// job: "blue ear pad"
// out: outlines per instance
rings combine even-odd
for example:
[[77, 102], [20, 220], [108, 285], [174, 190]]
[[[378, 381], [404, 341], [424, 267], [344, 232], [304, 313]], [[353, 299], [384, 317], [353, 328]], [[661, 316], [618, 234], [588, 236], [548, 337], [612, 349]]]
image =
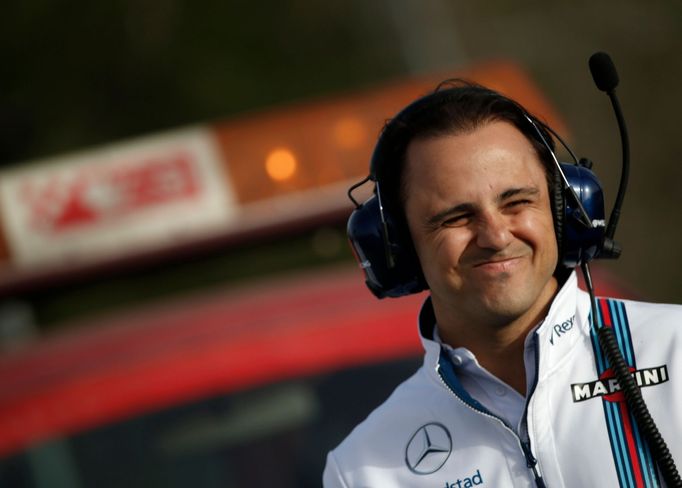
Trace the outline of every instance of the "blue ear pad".
[[604, 239], [605, 231], [605, 216], [603, 190], [595, 174], [584, 166], [562, 163], [561, 167], [571, 187], [580, 201], [587, 214], [587, 218], [592, 224], [592, 228], [586, 225], [573, 195], [567, 189], [563, 190], [564, 203], [562, 229], [562, 237], [560, 250], [561, 262], [566, 268], [574, 268], [582, 262], [588, 262], [598, 256]]
[[403, 226], [399, 226], [389, 214], [384, 212], [386, 231], [384, 231], [377, 197], [373, 196], [353, 211], [348, 221], [347, 230], [349, 239], [357, 260], [364, 272], [367, 286], [377, 298], [404, 296], [419, 292], [427, 288], [416, 253], [408, 236], [402, 235], [408, 232]]

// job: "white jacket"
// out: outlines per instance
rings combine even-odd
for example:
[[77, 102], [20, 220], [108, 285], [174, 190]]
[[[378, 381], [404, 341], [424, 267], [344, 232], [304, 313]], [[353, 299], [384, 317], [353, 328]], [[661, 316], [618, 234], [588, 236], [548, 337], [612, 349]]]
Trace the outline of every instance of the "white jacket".
[[[324, 487], [407, 487], [460, 488], [477, 486], [500, 487], [573, 487], [662, 487], [662, 479], [653, 466], [650, 453], [620, 398], [617, 382], [612, 379], [600, 351], [595, 352], [595, 338], [591, 333], [589, 296], [577, 287], [577, 280], [574, 272], [557, 295], [544, 321], [534, 332], [537, 380], [527, 403], [525, 421], [519, 437], [505, 422], [491, 414], [461, 388], [451, 361], [439, 344], [430, 339], [435, 321], [429, 299], [420, 312], [420, 330], [426, 354], [423, 366], [400, 386], [328, 456], [324, 476]], [[654, 304], [630, 301], [604, 301], [604, 322], [613, 324], [628, 363], [632, 366], [646, 403], [678, 466], [682, 470], [682, 357], [678, 352], [682, 347], [682, 306]]]

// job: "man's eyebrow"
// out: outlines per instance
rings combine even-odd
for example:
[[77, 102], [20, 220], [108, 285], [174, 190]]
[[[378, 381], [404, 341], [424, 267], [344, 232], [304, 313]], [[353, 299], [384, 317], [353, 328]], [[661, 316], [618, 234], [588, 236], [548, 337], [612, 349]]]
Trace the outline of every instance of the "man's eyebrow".
[[498, 201], [502, 201], [513, 197], [520, 196], [535, 196], [539, 194], [540, 190], [535, 187], [522, 187], [518, 188], [511, 188], [499, 194], [497, 198]]

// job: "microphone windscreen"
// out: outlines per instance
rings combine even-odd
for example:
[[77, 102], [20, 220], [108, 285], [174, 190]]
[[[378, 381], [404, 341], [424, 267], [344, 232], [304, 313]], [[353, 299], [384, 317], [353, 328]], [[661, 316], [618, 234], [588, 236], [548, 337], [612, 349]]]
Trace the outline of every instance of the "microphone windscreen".
[[609, 92], [616, 88], [619, 82], [619, 78], [614, 65], [609, 55], [603, 52], [597, 52], [590, 57], [589, 62], [589, 67], [595, 83], [599, 90]]

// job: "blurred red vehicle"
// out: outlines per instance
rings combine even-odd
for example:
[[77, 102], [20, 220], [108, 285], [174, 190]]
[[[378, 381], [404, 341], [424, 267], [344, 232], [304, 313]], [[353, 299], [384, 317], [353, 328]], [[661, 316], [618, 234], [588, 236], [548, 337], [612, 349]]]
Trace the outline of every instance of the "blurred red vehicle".
[[334, 445], [420, 363], [415, 319], [420, 297], [378, 303], [363, 286], [359, 271], [340, 267], [291, 278], [277, 279], [248, 288], [118, 317], [96, 327], [76, 328], [0, 358], [0, 486], [26, 487], [201, 486], [318, 486], [326, 452]]

